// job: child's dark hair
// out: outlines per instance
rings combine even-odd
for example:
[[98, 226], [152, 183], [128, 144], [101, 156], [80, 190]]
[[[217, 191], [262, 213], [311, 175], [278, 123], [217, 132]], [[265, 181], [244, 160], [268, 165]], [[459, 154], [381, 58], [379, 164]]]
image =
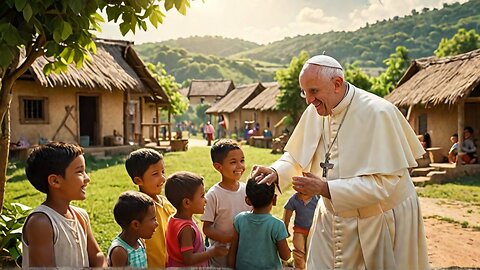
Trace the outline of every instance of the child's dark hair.
[[166, 181], [165, 188], [165, 195], [172, 205], [177, 209], [178, 209], [182, 206], [182, 202], [184, 198], [192, 199], [199, 186], [203, 186], [203, 177], [194, 173], [188, 172], [178, 172], [169, 176]]
[[257, 184], [257, 182], [254, 178], [250, 178], [247, 182], [246, 189], [246, 195], [254, 208], [262, 208], [268, 206], [272, 201], [275, 195], [275, 185]]
[[146, 171], [151, 165], [155, 164], [161, 160], [163, 160], [163, 156], [158, 152], [152, 149], [145, 148], [141, 148], [130, 153], [126, 160], [125, 165], [127, 172], [133, 181], [134, 178], [137, 177], [143, 178], [143, 176]]
[[228, 139], [221, 139], [217, 141], [216, 141], [211, 148], [211, 158], [213, 163], [222, 163], [230, 151], [238, 149], [241, 149], [239, 145], [239, 144], [232, 140]]
[[122, 228], [122, 229], [126, 229], [133, 220], [142, 221], [148, 211], [149, 207], [154, 205], [154, 201], [147, 195], [143, 193], [135, 191], [126, 191], [120, 195], [116, 204], [113, 211], [115, 220]]
[[456, 133], [454, 133], [454, 135], [453, 133], [451, 137], [455, 137], [458, 138], [458, 134]]
[[27, 178], [36, 189], [44, 193], [48, 194], [48, 176], [53, 174], [65, 177], [65, 170], [73, 160], [84, 153], [83, 149], [79, 146], [75, 144], [59, 142], [54, 142], [36, 147], [30, 154], [26, 162], [26, 166], [25, 170]]
[[466, 131], [472, 134], [473, 134], [474, 131], [472, 127], [470, 126], [466, 126], [464, 129], [464, 131]]

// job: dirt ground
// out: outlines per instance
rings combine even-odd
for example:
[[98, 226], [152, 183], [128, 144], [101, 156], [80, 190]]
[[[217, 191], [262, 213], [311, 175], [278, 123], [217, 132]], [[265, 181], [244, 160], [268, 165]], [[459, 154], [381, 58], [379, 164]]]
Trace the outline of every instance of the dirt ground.
[[[424, 217], [424, 223], [426, 232], [429, 258], [432, 268], [436, 269], [453, 267], [470, 268], [480, 268], [480, 206], [476, 206], [468, 203], [438, 199], [420, 198], [422, 213]], [[462, 223], [468, 226], [468, 228], [462, 228]], [[471, 227], [477, 226], [476, 230]]]

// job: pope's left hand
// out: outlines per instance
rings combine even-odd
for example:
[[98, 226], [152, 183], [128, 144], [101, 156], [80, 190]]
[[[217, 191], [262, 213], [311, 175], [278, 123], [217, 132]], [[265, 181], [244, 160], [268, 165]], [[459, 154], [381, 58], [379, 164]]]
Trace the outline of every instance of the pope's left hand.
[[300, 193], [305, 194], [310, 196], [319, 195], [330, 199], [330, 194], [327, 182], [326, 182], [319, 177], [314, 174], [310, 172], [303, 172], [303, 176], [296, 176], [292, 177], [293, 181], [292, 180], [293, 189]]

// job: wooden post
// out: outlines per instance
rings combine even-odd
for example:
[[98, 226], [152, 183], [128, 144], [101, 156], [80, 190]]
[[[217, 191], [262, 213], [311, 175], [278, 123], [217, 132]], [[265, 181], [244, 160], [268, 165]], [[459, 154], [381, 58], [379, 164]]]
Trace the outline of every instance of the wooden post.
[[169, 141], [170, 146], [171, 144], [172, 138], [171, 133], [172, 135], [172, 127], [171, 114], [169, 110], [168, 113], [168, 129], [169, 137], [168, 135]]
[[457, 118], [458, 122], [457, 124], [458, 142], [457, 155], [457, 159], [456, 166], [461, 166], [462, 164], [462, 156], [466, 154], [462, 151], [462, 146], [464, 139], [463, 137], [464, 123], [465, 116], [464, 111], [464, 106], [465, 102], [462, 98], [457, 104]]
[[143, 119], [143, 114], [145, 99], [144, 97], [139, 97], [139, 102], [140, 110], [139, 115], [140, 121], [140, 129], [139, 140], [138, 142], [139, 146], [143, 147], [144, 145], [144, 140], [143, 127], [141, 124], [142, 124], [144, 120]]
[[124, 93], [124, 117], [123, 121], [124, 125], [123, 127], [124, 141], [124, 145], [127, 145], [129, 142], [129, 131], [128, 133], [129, 125], [129, 112], [130, 94], [128, 88]]
[[[155, 138], [157, 146], [161, 145], [160, 144], [159, 130], [159, 126], [157, 124], [154, 129], [155, 129]], [[156, 101], [155, 104], [156, 121], [158, 123], [160, 123], [159, 114], [159, 110], [158, 101]]]

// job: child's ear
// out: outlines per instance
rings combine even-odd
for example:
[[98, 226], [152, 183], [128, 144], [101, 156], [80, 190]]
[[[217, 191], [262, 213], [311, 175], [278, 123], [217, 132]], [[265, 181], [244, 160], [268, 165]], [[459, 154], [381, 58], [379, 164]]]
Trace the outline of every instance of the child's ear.
[[47, 179], [49, 186], [53, 187], [54, 188], [58, 188], [60, 185], [60, 181], [59, 176], [54, 174], [50, 174]]
[[182, 206], [186, 209], [188, 209], [191, 205], [191, 200], [187, 198], [184, 198], [182, 201]]
[[246, 196], [245, 199], [246, 204], [250, 206], [252, 206], [250, 199]]
[[137, 220], [132, 220], [130, 224], [131, 227], [136, 230], [137, 229], [140, 227], [140, 222]]
[[220, 172], [222, 168], [222, 164], [218, 163], [219, 162], [214, 162], [213, 165], [216, 170]]
[[133, 181], [136, 185], [140, 185], [139, 186], [143, 184], [143, 182], [142, 178], [141, 178], [137, 176], [135, 176], [133, 180]]

